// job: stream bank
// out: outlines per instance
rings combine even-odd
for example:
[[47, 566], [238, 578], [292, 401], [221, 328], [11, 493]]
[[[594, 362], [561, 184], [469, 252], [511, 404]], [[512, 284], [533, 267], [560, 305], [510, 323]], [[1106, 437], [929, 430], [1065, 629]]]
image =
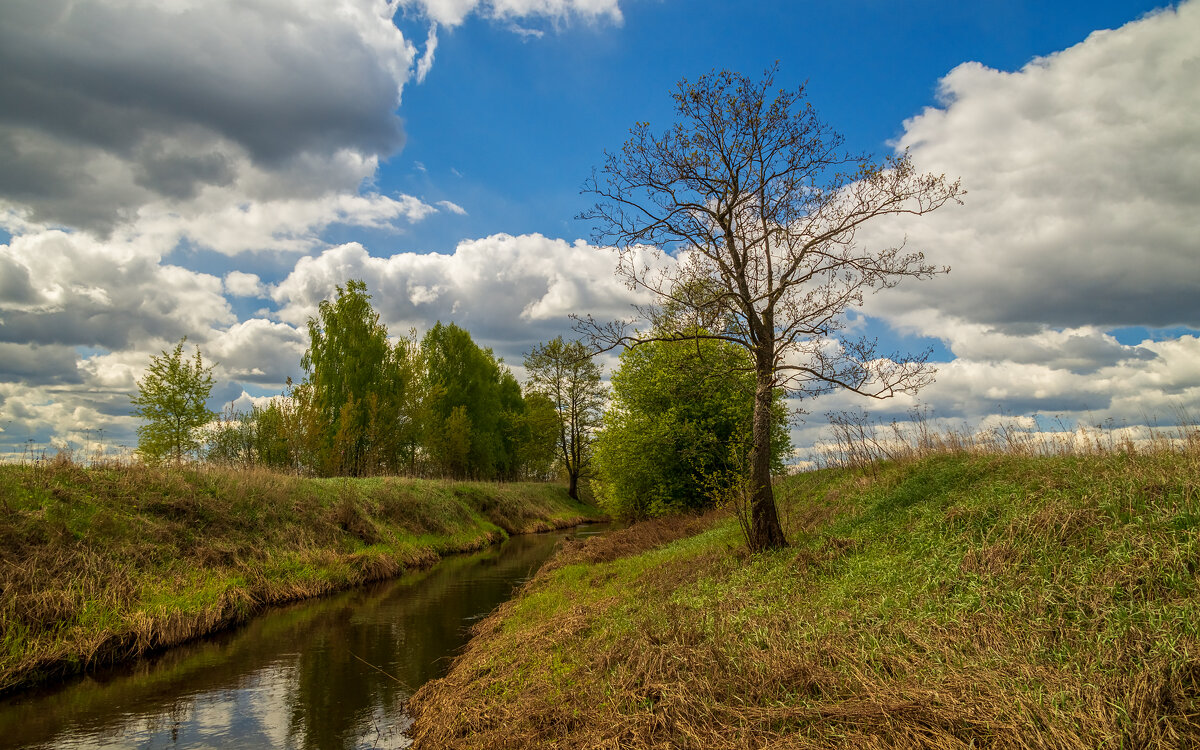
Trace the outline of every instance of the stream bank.
[[391, 478], [315, 479], [265, 472], [196, 467], [154, 469], [141, 466], [84, 467], [67, 462], [44, 462], [33, 465], [0, 467], [0, 694], [143, 656], [246, 621], [267, 608], [429, 568], [445, 555], [485, 548], [514, 535], [567, 527], [602, 517], [596, 509], [571, 501], [563, 486], [537, 483], [479, 483]]
[[565, 537], [590, 537], [604, 531], [605, 525], [588, 525], [566, 531], [520, 535], [476, 553], [449, 556], [430, 569], [406, 574], [399, 578], [273, 609], [238, 627], [126, 664], [96, 671], [64, 683], [0, 699], [0, 748], [117, 748], [406, 747], [408, 720], [403, 708], [406, 698], [424, 682], [442, 675], [469, 635], [470, 626], [511, 595], [541, 564]]

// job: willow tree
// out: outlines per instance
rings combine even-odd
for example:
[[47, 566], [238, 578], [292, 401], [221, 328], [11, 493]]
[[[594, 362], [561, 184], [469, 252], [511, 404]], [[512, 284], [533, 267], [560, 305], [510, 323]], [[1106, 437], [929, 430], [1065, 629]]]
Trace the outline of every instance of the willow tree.
[[[632, 289], [648, 291], [653, 302], [638, 311], [653, 324], [653, 334], [642, 334], [625, 322], [602, 323], [587, 317], [582, 325], [602, 347], [635, 346], [646, 341], [710, 338], [731, 342], [747, 349], [755, 382], [750, 479], [752, 493], [750, 543], [755, 550], [785, 546], [771, 487], [772, 404], [778, 388], [800, 399], [841, 388], [878, 399], [916, 390], [932, 378], [926, 354], [880, 356], [875, 341], [847, 336], [846, 311], [862, 304], [865, 290], [892, 287], [905, 278], [922, 279], [947, 270], [928, 264], [921, 253], [905, 250], [903, 237], [892, 246], [866, 246], [859, 237], [863, 224], [893, 214], [924, 214], [960, 198], [960, 183], [917, 171], [907, 154], [881, 160], [844, 151], [844, 139], [818, 118], [802, 87], [773, 92], [775, 69], [757, 81], [727, 70], [680, 82], [673, 95], [677, 119], [672, 128], [656, 135], [647, 123], [637, 123], [620, 152], [610, 153], [584, 186], [597, 203], [580, 217], [594, 221], [596, 243], [615, 246], [621, 254], [617, 272]], [[660, 255], [657, 262], [647, 260], [647, 249]]]

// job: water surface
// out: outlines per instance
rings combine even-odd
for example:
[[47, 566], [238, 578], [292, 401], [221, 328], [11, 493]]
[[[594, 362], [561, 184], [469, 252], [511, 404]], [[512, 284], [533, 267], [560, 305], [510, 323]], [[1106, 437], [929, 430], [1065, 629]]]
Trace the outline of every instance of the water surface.
[[13, 696], [0, 702], [0, 747], [63, 748], [395, 748], [409, 745], [403, 701], [426, 681], [442, 676], [466, 639], [470, 625], [502, 602], [540, 566], [563, 536], [597, 534], [607, 527], [597, 525], [564, 532], [519, 536], [478, 554], [450, 557], [428, 572], [271, 611], [241, 627], [121, 668], [104, 670], [49, 689]]

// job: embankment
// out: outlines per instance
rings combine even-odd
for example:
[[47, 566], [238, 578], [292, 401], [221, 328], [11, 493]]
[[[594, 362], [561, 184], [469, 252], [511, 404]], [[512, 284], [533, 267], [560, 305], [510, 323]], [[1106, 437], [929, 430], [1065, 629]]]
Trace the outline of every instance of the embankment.
[[947, 454], [860, 471], [825, 470], [781, 480], [778, 491], [791, 548], [749, 556], [735, 521], [720, 517], [669, 533], [631, 528], [566, 549], [513, 599], [485, 620], [446, 678], [429, 683], [411, 700], [417, 748], [1006, 748], [1200, 748], [1200, 451], [1044, 457]]
[[431, 565], [445, 554], [482, 548], [510, 535], [571, 526], [600, 516], [595, 509], [570, 501], [563, 486], [529, 483], [500, 484], [398, 479], [308, 479], [259, 471], [233, 471], [210, 468], [150, 469], [143, 467], [84, 468], [70, 463], [45, 462], [31, 466], [0, 466], [0, 692], [161, 649], [242, 621], [268, 606], [323, 594]]

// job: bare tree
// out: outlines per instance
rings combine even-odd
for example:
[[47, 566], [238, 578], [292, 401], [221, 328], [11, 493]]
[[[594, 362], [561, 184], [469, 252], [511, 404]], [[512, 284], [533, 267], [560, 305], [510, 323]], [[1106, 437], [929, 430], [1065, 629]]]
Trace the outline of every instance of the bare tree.
[[580, 216], [594, 221], [596, 242], [615, 246], [621, 252], [617, 272], [632, 289], [650, 291], [655, 302], [637, 309], [653, 326], [653, 334], [642, 334], [627, 322], [603, 323], [589, 317], [579, 321], [600, 349], [649, 341], [709, 337], [737, 343], [750, 352], [756, 379], [750, 483], [753, 495], [751, 545], [755, 550], [785, 546], [769, 475], [772, 395], [778, 387], [801, 399], [840, 388], [880, 399], [918, 389], [933, 377], [926, 354], [880, 356], [875, 340], [847, 338], [845, 312], [862, 304], [865, 290], [892, 287], [905, 278], [927, 278], [950, 269], [928, 265], [921, 253], [905, 251], [903, 239], [894, 247], [861, 247], [857, 234], [864, 223], [886, 215], [928, 213], [965, 194], [958, 181], [916, 171], [907, 154], [878, 161], [843, 151], [843, 138], [818, 118], [802, 87], [772, 93], [775, 69], [757, 81], [729, 71], [709, 73], [693, 83], [683, 79], [673, 94], [678, 121], [662, 135], [652, 133], [648, 123], [637, 123], [620, 152], [606, 154], [605, 165], [586, 182], [584, 192], [598, 196], [595, 206]]

